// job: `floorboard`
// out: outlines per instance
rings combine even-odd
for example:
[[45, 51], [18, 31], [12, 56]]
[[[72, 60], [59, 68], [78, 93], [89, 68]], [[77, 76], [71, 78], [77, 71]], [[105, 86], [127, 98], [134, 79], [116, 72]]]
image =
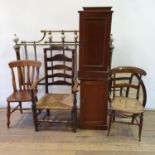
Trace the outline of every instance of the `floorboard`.
[[113, 123], [111, 131], [110, 136], [106, 137], [107, 131], [105, 130], [86, 130], [78, 129], [77, 133], [73, 133], [70, 127], [66, 125], [60, 126], [55, 125], [50, 129], [43, 130], [36, 132], [34, 130], [32, 117], [32, 113], [30, 111], [20, 114], [18, 111], [13, 113], [11, 117], [11, 125], [10, 129], [7, 129], [6, 124], [6, 110], [1, 108], [0, 113], [0, 155], [108, 155], [121, 155], [119, 154], [128, 155], [155, 155], [155, 123], [154, 119], [155, 115], [155, 111], [146, 111], [144, 117], [144, 123], [142, 135], [142, 140], [140, 143], [138, 140], [138, 130], [137, 126], [131, 126], [123, 124], [117, 124]]

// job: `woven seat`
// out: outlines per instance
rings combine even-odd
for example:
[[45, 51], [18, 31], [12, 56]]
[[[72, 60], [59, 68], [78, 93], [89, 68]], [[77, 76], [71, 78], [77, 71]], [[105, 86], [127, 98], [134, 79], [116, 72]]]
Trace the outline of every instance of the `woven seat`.
[[70, 110], [72, 109], [73, 99], [74, 99], [72, 94], [45, 94], [44, 96], [40, 98], [38, 102], [36, 104], [38, 105], [36, 105], [38, 109], [46, 109], [61, 110]]
[[143, 113], [144, 111], [144, 107], [142, 105], [137, 99], [124, 97], [115, 97], [113, 101], [112, 102], [112, 110], [120, 111], [120, 112], [132, 114], [136, 114]]
[[[35, 103], [33, 105], [33, 111], [34, 123], [35, 131], [38, 131], [41, 123], [44, 123], [44, 125], [49, 124], [47, 127], [49, 128], [50, 124], [55, 123], [64, 123], [64, 122], [72, 125], [72, 130], [76, 133], [77, 115], [76, 94], [78, 84], [75, 79], [74, 74], [74, 58], [75, 50], [73, 49], [69, 49], [68, 47], [60, 46], [52, 46], [49, 48], [44, 49], [44, 62], [45, 76], [41, 79], [35, 82], [33, 86], [34, 91], [37, 87], [38, 87], [40, 83], [44, 82], [45, 94], [41, 97], [35, 96], [35, 93], [34, 96], [33, 94]], [[66, 121], [66, 117], [63, 118], [59, 120], [53, 120], [52, 118], [54, 115], [53, 111], [55, 111], [55, 115], [60, 115], [60, 109], [62, 113], [63, 110], [68, 110], [72, 116], [67, 120]], [[53, 87], [53, 85], [56, 90], [61, 91], [56, 93]], [[58, 85], [59, 89], [56, 89]], [[39, 88], [38, 91], [39, 93]]]
[[111, 134], [110, 133], [111, 125], [112, 122], [116, 122], [120, 122], [120, 118], [119, 121], [117, 121], [117, 117], [129, 118], [130, 116], [131, 120], [132, 121], [128, 122], [127, 121], [129, 120], [128, 118], [125, 122], [124, 118], [121, 122], [122, 123], [137, 125], [139, 126], [139, 140], [141, 140], [141, 135], [143, 123], [143, 116], [144, 110], [146, 103], [146, 91], [145, 86], [142, 80], [142, 76], [147, 74], [146, 73], [145, 71], [139, 68], [133, 67], [124, 66], [120, 67], [112, 68], [111, 72], [110, 91], [110, 100], [108, 108], [109, 112], [109, 120], [108, 131], [107, 135]]

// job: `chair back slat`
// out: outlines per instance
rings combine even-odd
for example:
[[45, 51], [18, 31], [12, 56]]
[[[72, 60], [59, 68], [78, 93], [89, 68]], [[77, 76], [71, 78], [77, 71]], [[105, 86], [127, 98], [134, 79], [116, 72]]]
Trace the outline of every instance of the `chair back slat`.
[[[19, 88], [19, 90], [22, 90], [22, 85], [23, 81], [22, 74], [22, 68], [18, 67], [17, 68], [18, 76], [18, 80], [19, 84], [18, 82]], [[13, 69], [13, 68], [12, 67], [12, 69]], [[14, 75], [15, 75], [15, 74], [14, 73]]]
[[59, 70], [63, 70], [61, 69], [68, 71], [66, 70], [71, 71], [72, 69], [72, 67], [69, 67], [65, 65], [53, 65], [55, 66], [47, 67], [47, 70], [53, 69], [52, 70], [56, 69]]
[[32, 67], [32, 71], [31, 80], [33, 83], [34, 79], [35, 67], [33, 66]]
[[54, 77], [52, 78], [57, 77], [70, 78], [71, 80], [72, 76], [72, 75], [67, 74], [63, 73], [54, 73], [56, 74], [47, 75], [48, 78], [50, 78]]
[[25, 71], [25, 67], [22, 66], [22, 77], [23, 81], [22, 82], [23, 90], [26, 90], [26, 85], [25, 87], [26, 84], [26, 80], [25, 82], [26, 78], [25, 75], [26, 75]]
[[62, 82], [60, 79], [59, 81], [49, 82], [48, 81], [48, 86], [53, 85], [61, 85], [72, 86], [72, 83], [62, 80]]
[[[36, 77], [35, 81], [36, 81], [39, 79], [39, 68], [37, 66], [36, 71], [36, 75], [37, 73]], [[32, 80], [33, 81], [34, 83], [34, 80]], [[34, 74], [34, 73], [33, 72], [33, 74]]]
[[31, 74], [30, 76], [30, 68], [31, 67], [27, 66], [27, 80], [26, 85], [27, 83], [27, 89], [30, 88], [31, 81], [30, 78]]
[[72, 62], [72, 58], [70, 58], [62, 54], [58, 54], [54, 56], [46, 59], [48, 60], [46, 61], [52, 61], [50, 62], [55, 61], [63, 61], [64, 64], [66, 62], [64, 61], [71, 62]]
[[11, 69], [12, 79], [12, 83], [14, 92], [17, 90], [16, 85], [16, 81], [14, 71], [12, 67]]

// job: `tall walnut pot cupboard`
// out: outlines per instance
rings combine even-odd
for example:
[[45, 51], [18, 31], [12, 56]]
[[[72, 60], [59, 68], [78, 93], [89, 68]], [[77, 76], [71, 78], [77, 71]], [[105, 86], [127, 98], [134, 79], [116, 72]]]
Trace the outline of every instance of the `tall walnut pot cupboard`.
[[80, 111], [80, 127], [87, 129], [107, 129], [107, 110], [108, 98], [109, 80], [110, 58], [109, 44], [110, 38], [111, 27], [112, 13], [111, 7], [86, 7], [81, 11], [79, 11], [80, 21], [80, 41], [79, 64], [79, 68], [78, 77], [80, 81], [80, 102], [81, 106]]

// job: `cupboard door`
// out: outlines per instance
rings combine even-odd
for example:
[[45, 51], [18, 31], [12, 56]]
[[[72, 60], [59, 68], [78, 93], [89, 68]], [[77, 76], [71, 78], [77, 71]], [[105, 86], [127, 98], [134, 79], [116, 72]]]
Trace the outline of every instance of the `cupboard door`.
[[106, 129], [107, 127], [107, 110], [108, 92], [109, 80], [97, 81], [86, 81], [82, 80], [81, 83], [81, 89], [80, 93], [81, 101], [80, 120], [80, 126], [81, 128], [96, 129]]
[[[91, 12], [87, 11], [85, 12], [81, 12], [80, 17], [80, 44], [79, 63], [79, 78], [87, 78], [94, 79], [94, 73], [95, 75], [96, 73], [95, 78], [103, 78], [104, 74], [108, 74], [106, 73], [109, 72], [109, 57], [110, 59], [109, 47], [110, 29], [111, 17], [108, 13], [104, 15], [103, 12]], [[88, 75], [84, 75], [86, 74], [86, 71]]]

